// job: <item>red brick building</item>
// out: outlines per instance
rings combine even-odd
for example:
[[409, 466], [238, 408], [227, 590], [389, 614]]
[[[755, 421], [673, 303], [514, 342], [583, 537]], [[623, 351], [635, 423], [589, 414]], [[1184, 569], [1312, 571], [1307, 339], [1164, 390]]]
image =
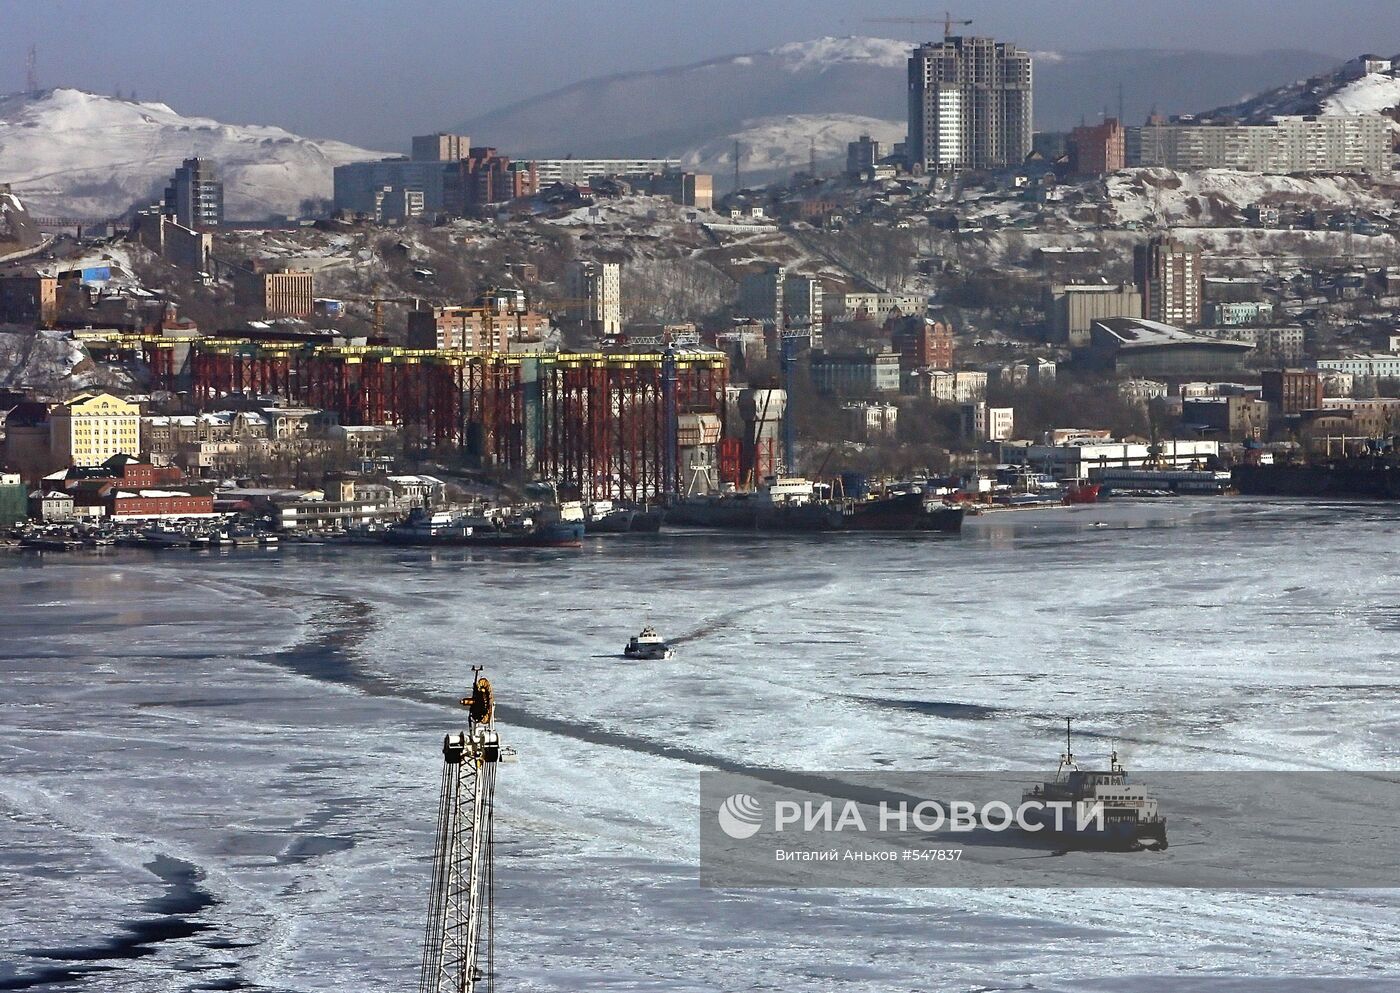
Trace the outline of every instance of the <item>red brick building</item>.
[[1084, 176], [1105, 175], [1125, 168], [1125, 129], [1116, 118], [1108, 118], [1100, 125], [1075, 127], [1068, 138], [1071, 171], [1076, 175]]
[[1320, 409], [1323, 405], [1323, 387], [1321, 377], [1316, 371], [1299, 369], [1264, 370], [1261, 375], [1262, 399], [1275, 406], [1282, 414], [1291, 414], [1303, 411]]
[[890, 318], [891, 344], [899, 354], [901, 371], [906, 373], [921, 369], [947, 370], [953, 368], [954, 352], [952, 327], [946, 323], [930, 320], [920, 316]]
[[123, 519], [161, 517], [183, 517], [212, 516], [214, 512], [212, 492], [205, 487], [189, 486], [177, 490], [149, 489], [131, 490], [112, 488], [105, 499], [108, 519]]
[[472, 147], [468, 155], [447, 172], [444, 181], [444, 199], [450, 211], [461, 214], [466, 214], [488, 205], [533, 195], [538, 192], [538, 177], [535, 163], [515, 163], [492, 147]]

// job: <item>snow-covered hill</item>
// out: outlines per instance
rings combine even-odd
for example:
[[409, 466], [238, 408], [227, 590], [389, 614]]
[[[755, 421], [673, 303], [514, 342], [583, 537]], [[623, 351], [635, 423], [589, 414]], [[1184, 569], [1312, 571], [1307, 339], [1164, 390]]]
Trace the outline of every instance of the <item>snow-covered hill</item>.
[[1109, 198], [1119, 222], [1135, 221], [1151, 226], [1223, 224], [1241, 218], [1250, 204], [1282, 205], [1330, 210], [1343, 209], [1382, 213], [1390, 211], [1393, 203], [1356, 178], [1324, 176], [1299, 177], [1251, 173], [1222, 169], [1180, 172], [1162, 168], [1140, 168], [1121, 171], [1106, 179]]
[[[1400, 107], [1400, 79], [1391, 73], [1360, 74], [1358, 63], [1353, 61], [1326, 72], [1257, 94], [1239, 102], [1219, 107], [1200, 116], [1207, 118], [1229, 117], [1249, 122], [1264, 122], [1276, 116], [1293, 115], [1382, 113], [1394, 117]], [[1400, 55], [1393, 62], [1400, 66]]]
[[[457, 128], [478, 143], [498, 146], [518, 158], [653, 156], [683, 156], [695, 161], [715, 160], [713, 150], [744, 130], [789, 117], [854, 117], [884, 121], [904, 121], [907, 111], [907, 60], [914, 44], [906, 40], [866, 37], [823, 37], [687, 65], [590, 79], [473, 116]], [[1035, 116], [1037, 128], [1053, 130], [1070, 128], [1122, 87], [1127, 120], [1138, 121], [1154, 106], [1166, 112], [1186, 112], [1328, 68], [1336, 59], [1306, 51], [1234, 53], [1227, 60], [1212, 52], [1137, 50], [1035, 53]], [[771, 158], [800, 163], [808, 158], [807, 133], [800, 129], [790, 131], [798, 146]]]
[[164, 103], [139, 103], [67, 88], [0, 97], [0, 182], [9, 182], [36, 216], [105, 217], [120, 214], [135, 203], [156, 198], [180, 161], [194, 155], [215, 161], [225, 182], [226, 215], [231, 219], [255, 219], [297, 213], [302, 199], [331, 196], [333, 166], [383, 155], [338, 142], [307, 139], [273, 126], [230, 125], [206, 118], [183, 116]]
[[806, 168], [813, 150], [820, 166], [842, 168], [844, 164], [847, 143], [865, 134], [884, 143], [886, 148], [904, 138], [905, 122], [846, 114], [792, 114], [745, 121], [739, 130], [716, 138], [686, 152], [682, 158], [685, 168], [728, 177], [733, 171], [734, 142], [738, 141], [744, 181], [749, 182]]

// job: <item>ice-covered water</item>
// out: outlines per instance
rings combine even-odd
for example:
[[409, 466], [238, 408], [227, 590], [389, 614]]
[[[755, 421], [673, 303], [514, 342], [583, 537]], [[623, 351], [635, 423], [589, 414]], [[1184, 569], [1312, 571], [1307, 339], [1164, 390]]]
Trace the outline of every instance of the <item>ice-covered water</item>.
[[[472, 664], [485, 664], [498, 690], [501, 731], [522, 757], [499, 775], [497, 965], [501, 988], [535, 990], [1343, 990], [1400, 988], [1400, 895], [1382, 892], [1020, 891], [724, 891], [697, 886], [697, 774], [702, 770], [1027, 768], [1053, 766], [1062, 715], [1077, 715], [1085, 752], [1117, 746], [1129, 764], [1160, 769], [1400, 769], [1398, 507], [1208, 501], [1009, 515], [971, 523], [960, 539], [772, 538], [687, 534], [591, 541], [581, 553], [469, 553], [308, 547], [228, 553], [125, 553], [0, 559], [0, 989], [47, 988], [67, 978], [91, 990], [365, 990], [415, 987], [443, 731], [456, 727]], [[669, 663], [621, 662], [621, 642], [647, 621], [682, 643]]]

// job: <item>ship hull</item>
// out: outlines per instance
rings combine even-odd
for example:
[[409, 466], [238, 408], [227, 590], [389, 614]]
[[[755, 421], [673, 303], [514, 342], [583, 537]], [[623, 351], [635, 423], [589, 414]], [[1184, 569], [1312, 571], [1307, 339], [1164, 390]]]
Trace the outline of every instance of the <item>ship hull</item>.
[[865, 501], [808, 503], [793, 506], [771, 505], [748, 497], [724, 498], [696, 501], [681, 501], [667, 511], [669, 523], [685, 526], [772, 532], [930, 532], [956, 533], [961, 530], [966, 509], [929, 500], [919, 493], [907, 493]]
[[503, 531], [477, 531], [467, 534], [454, 531], [443, 533], [429, 533], [390, 529], [383, 533], [381, 540], [390, 545], [417, 547], [520, 548], [581, 548], [584, 529], [582, 522], [559, 522], [523, 532]]
[[1088, 826], [1080, 830], [1067, 823], [1064, 830], [1056, 831], [1053, 813], [1045, 812], [1041, 818], [1034, 811], [1027, 811], [1027, 822], [1042, 824], [1041, 829], [1030, 833], [1036, 836], [1042, 836], [1071, 848], [1114, 850], [1137, 850], [1145, 848], [1164, 850], [1168, 847], [1165, 819], [1146, 820], [1126, 819], [1108, 820], [1100, 826]]
[[1306, 465], [1237, 465], [1232, 472], [1232, 483], [1240, 494], [1255, 496], [1287, 496], [1400, 500], [1400, 466], [1362, 462]]

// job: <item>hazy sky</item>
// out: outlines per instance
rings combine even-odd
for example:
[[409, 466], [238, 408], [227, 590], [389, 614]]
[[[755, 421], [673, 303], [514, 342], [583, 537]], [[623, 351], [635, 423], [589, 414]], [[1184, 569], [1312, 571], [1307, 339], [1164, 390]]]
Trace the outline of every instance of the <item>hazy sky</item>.
[[[580, 0], [568, 3], [509, 0], [0, 0], [0, 93], [24, 87], [26, 51], [36, 44], [40, 86], [68, 85], [165, 101], [179, 111], [240, 123], [277, 124], [308, 136], [337, 138], [376, 148], [399, 150], [408, 134], [445, 128], [497, 106], [593, 76], [682, 64], [826, 35], [935, 36], [942, 27], [868, 23], [869, 17], [932, 16], [931, 5], [903, 0]], [[963, 0], [945, 0], [956, 15], [976, 18], [971, 32], [998, 36], [1035, 49], [1188, 48], [1222, 51], [1294, 48], [1346, 56], [1373, 49], [1387, 55], [1400, 51], [1400, 0]]]

